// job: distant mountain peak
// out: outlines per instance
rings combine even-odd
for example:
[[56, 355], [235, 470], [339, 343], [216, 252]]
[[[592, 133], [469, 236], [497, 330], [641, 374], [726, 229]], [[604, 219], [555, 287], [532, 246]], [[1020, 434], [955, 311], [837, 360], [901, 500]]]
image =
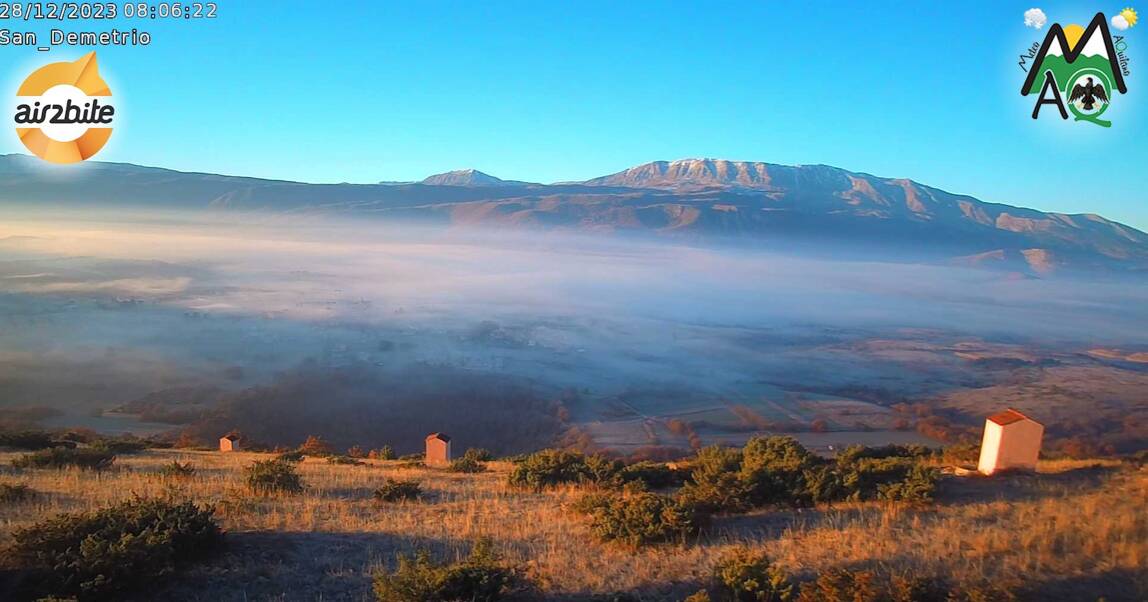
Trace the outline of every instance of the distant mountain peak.
[[453, 224], [487, 223], [607, 231], [634, 231], [699, 240], [748, 240], [777, 245], [783, 239], [800, 243], [829, 240], [866, 249], [897, 249], [898, 256], [929, 260], [959, 257], [958, 264], [996, 268], [1038, 276], [1064, 271], [1112, 268], [1142, 275], [1148, 272], [1148, 233], [1090, 214], [1060, 214], [982, 201], [901, 178], [886, 178], [824, 165], [790, 165], [717, 159], [687, 159], [651, 162], [582, 183], [544, 185], [502, 180], [471, 168], [432, 176], [417, 185], [310, 184], [176, 171], [114, 163], [93, 163], [70, 178], [54, 177], [39, 160], [19, 155], [0, 156], [0, 208], [46, 203], [92, 206], [190, 209], [343, 212], [444, 220]]
[[421, 183], [427, 185], [472, 187], [477, 186], [515, 186], [527, 184], [524, 182], [503, 180], [475, 169], [461, 169], [432, 175], [424, 179]]
[[694, 158], [669, 161], [656, 161], [636, 166], [617, 173], [585, 181], [586, 185], [676, 189], [689, 188], [735, 188], [764, 190], [770, 188], [775, 174], [802, 170], [804, 174], [843, 178], [848, 171], [821, 165], [811, 166], [788, 166], [757, 162], [704, 158]]

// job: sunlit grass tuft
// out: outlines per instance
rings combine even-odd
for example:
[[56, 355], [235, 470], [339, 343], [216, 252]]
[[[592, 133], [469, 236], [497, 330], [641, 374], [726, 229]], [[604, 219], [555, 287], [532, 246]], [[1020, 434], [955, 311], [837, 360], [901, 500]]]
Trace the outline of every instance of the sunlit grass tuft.
[[[577, 594], [666, 588], [685, 592], [707, 578], [716, 560], [741, 545], [765, 550], [779, 566], [799, 576], [841, 566], [891, 565], [900, 570], [966, 579], [1015, 582], [1100, 575], [1119, 570], [1143, 575], [1148, 561], [1148, 473], [1109, 463], [1093, 468], [1091, 462], [1055, 462], [1042, 465], [1043, 476], [994, 479], [949, 477], [943, 484], [938, 507], [924, 510], [885, 504], [845, 505], [801, 511], [766, 512], [717, 519], [699, 541], [687, 546], [650, 546], [636, 550], [595, 540], [585, 519], [569, 508], [584, 492], [571, 486], [536, 492], [507, 487], [508, 463], [490, 462], [488, 472], [470, 474], [407, 466], [395, 461], [365, 460], [363, 465], [332, 465], [321, 459], [309, 459], [297, 465], [305, 489], [301, 495], [251, 495], [243, 468], [272, 455], [155, 450], [117, 458], [112, 470], [102, 471], [13, 469], [9, 462], [20, 454], [0, 453], [1, 479], [29, 485], [38, 495], [24, 503], [0, 506], [0, 547], [10, 543], [12, 532], [56, 513], [91, 510], [138, 496], [177, 494], [215, 505], [223, 528], [230, 533], [278, 532], [335, 538], [370, 535], [385, 543], [353, 567], [335, 546], [308, 548], [306, 561], [326, 572], [353, 598], [370, 592], [369, 573], [374, 566], [427, 541], [444, 555], [463, 558], [477, 539], [488, 535], [509, 561], [523, 565], [544, 591]], [[423, 490], [420, 499], [380, 505], [373, 494], [388, 478], [417, 481]], [[182, 478], [171, 478], [168, 468], [175, 460], [195, 470]]]

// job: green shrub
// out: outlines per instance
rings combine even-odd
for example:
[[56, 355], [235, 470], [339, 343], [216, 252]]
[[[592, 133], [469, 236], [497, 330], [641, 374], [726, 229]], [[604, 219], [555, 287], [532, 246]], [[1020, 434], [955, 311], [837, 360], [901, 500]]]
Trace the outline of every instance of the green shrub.
[[888, 589], [887, 585], [881, 583], [879, 577], [871, 571], [851, 571], [839, 569], [831, 569], [818, 575], [816, 580], [803, 584], [797, 602], [882, 602], [889, 598], [884, 595]]
[[689, 477], [681, 494], [708, 511], [721, 512], [736, 512], [768, 505], [788, 505], [794, 507], [845, 500], [879, 500], [925, 502], [931, 500], [937, 472], [924, 466], [921, 461], [935, 454], [928, 448], [920, 446], [849, 447], [832, 461], [814, 455], [790, 437], [751, 438], [742, 449], [710, 447], [699, 450]]
[[787, 436], [771, 436], [769, 437], [756, 437], [749, 440], [743, 448], [743, 464], [746, 470], [752, 470], [767, 469], [777, 471], [798, 471], [817, 462], [819, 458], [802, 446], [795, 438]]
[[600, 508], [611, 503], [618, 494], [610, 491], [596, 490], [583, 494], [570, 505], [570, 509], [580, 514], [591, 515]]
[[517, 584], [519, 577], [517, 569], [503, 564], [501, 558], [494, 552], [492, 542], [488, 537], [477, 541], [467, 560], [448, 567], [440, 585], [440, 595], [443, 601], [476, 602], [491, 602], [502, 599]]
[[171, 573], [178, 563], [195, 557], [219, 543], [221, 536], [211, 508], [201, 508], [190, 502], [138, 498], [91, 513], [60, 515], [14, 533], [12, 554], [21, 568], [32, 572], [28, 582], [35, 582], [43, 594], [58, 596], [77, 596], [83, 599], [104, 599], [129, 589], [135, 589], [153, 579]]
[[332, 455], [327, 457], [328, 464], [335, 465], [364, 465], [362, 461], [352, 457], [339, 455]]
[[374, 592], [379, 602], [492, 602], [504, 599], [522, 582], [518, 570], [504, 564], [492, 548], [490, 540], [484, 538], [477, 542], [468, 558], [464, 561], [448, 565], [434, 562], [426, 550], [419, 551], [412, 557], [399, 555], [397, 568], [393, 573], [381, 572], [374, 575]]
[[811, 505], [813, 501], [813, 495], [809, 488], [806, 473], [818, 466], [821, 460], [803, 447], [792, 437], [775, 436], [752, 438], [742, 450], [741, 480], [748, 489], [749, 501], [754, 506], [773, 504], [788, 505], [797, 507]]
[[166, 477], [173, 478], [189, 478], [195, 475], [196, 470], [190, 462], [182, 463], [173, 460], [173, 461], [163, 466], [161, 470], [161, 474]]
[[725, 600], [733, 602], [786, 602], [794, 599], [795, 588], [784, 571], [773, 565], [765, 553], [743, 549], [739, 549], [720, 560], [714, 568], [714, 579]]
[[246, 468], [247, 482], [252, 491], [260, 495], [268, 495], [276, 493], [300, 493], [303, 489], [303, 484], [294, 466], [290, 464], [276, 460], [268, 460], [264, 461], [256, 461]]
[[[870, 500], [875, 499], [917, 501], [928, 501], [932, 499], [933, 486], [937, 477], [937, 472], [924, 466], [921, 462], [935, 455], [934, 451], [919, 445], [890, 445], [879, 447], [851, 446], [837, 456], [837, 464], [842, 480], [844, 498], [855, 500]], [[948, 448], [945, 453], [954, 452], [956, 448]]]
[[623, 466], [618, 474], [624, 482], [639, 482], [651, 489], [663, 489], [682, 485], [684, 475], [679, 471], [671, 470], [667, 464], [661, 462], [644, 461]]
[[939, 473], [936, 469], [921, 465], [916, 465], [911, 468], [903, 480], [897, 482], [883, 484], [878, 487], [878, 498], [887, 501], [898, 501], [918, 503], [930, 503], [934, 500], [934, 496]]
[[581, 509], [590, 513], [592, 520], [591, 530], [601, 539], [607, 541], [618, 541], [633, 547], [654, 543], [676, 541], [683, 543], [689, 536], [696, 535], [705, 519], [704, 514], [688, 501], [647, 492], [625, 495], [606, 495], [589, 497]]
[[280, 453], [275, 459], [278, 461], [283, 462], [298, 463], [304, 461], [304, 455], [302, 451], [295, 450]]
[[508, 478], [510, 485], [538, 490], [563, 484], [579, 483], [591, 480], [591, 473], [587, 465], [585, 456], [579, 453], [550, 449], [531, 454], [515, 466]]
[[39, 450], [31, 454], [27, 454], [12, 461], [12, 465], [19, 468], [53, 468], [60, 469], [68, 467], [75, 467], [85, 470], [104, 470], [110, 468], [114, 462], [116, 455], [107, 451], [91, 448], [79, 448], [73, 449], [61, 447]]
[[417, 500], [422, 494], [421, 486], [417, 481], [409, 480], [399, 480], [391, 478], [387, 478], [383, 485], [376, 489], [373, 494], [374, 498], [378, 501], [383, 502], [396, 502], [406, 500]]
[[27, 484], [18, 484], [0, 483], [0, 503], [8, 504], [21, 502], [29, 500], [35, 496], [35, 492]]
[[485, 464], [471, 457], [465, 456], [451, 462], [449, 470], [453, 472], [466, 473], [479, 473], [484, 472], [488, 469]]
[[751, 505], [748, 486], [741, 479], [741, 451], [717, 446], [712, 446], [698, 450], [689, 479], [683, 488], [682, 495], [696, 505], [710, 512], [737, 512], [749, 509]]
[[816, 579], [802, 585], [797, 601], [802, 602], [1010, 602], [1016, 600], [1016, 594], [997, 585], [974, 582], [952, 586], [945, 578], [926, 575], [895, 575], [869, 570], [831, 569], [818, 575]]
[[853, 500], [868, 500], [877, 499], [880, 487], [889, 484], [903, 481], [918, 463], [916, 459], [892, 457], [888, 458], [862, 458], [847, 465], [839, 465], [841, 470], [847, 498]]
[[624, 483], [620, 474], [626, 465], [621, 461], [598, 454], [587, 456], [581, 456], [581, 460], [585, 467], [585, 475], [581, 478], [585, 482], [592, 483], [607, 487], [618, 487]]
[[465, 453], [463, 457], [472, 459], [478, 462], [488, 462], [494, 460], [494, 454], [488, 450], [483, 448], [469, 448]]
[[848, 498], [850, 492], [845, 484], [845, 477], [837, 467], [820, 465], [809, 468], [804, 472], [802, 484], [808, 500], [814, 503], [830, 503]]
[[978, 463], [981, 449], [980, 443], [969, 443], [965, 444], [959, 444], [946, 447], [941, 451], [941, 457], [946, 464], [974, 464]]
[[[934, 456], [934, 451], [924, 445], [904, 445], [890, 444], [890, 445], [870, 447], [859, 445], [851, 445], [838, 453], [836, 459], [839, 464], [850, 464], [861, 459], [909, 458], [918, 459], [924, 459]], [[945, 452], [958, 451], [957, 446], [946, 448]]]
[[368, 453], [368, 458], [380, 460], [395, 460], [397, 456], [390, 445], [385, 445], [381, 448], [372, 450]]
[[[682, 479], [664, 463], [649, 461], [644, 461], [628, 464], [620, 460], [600, 455], [583, 456], [579, 454], [574, 454], [566, 459], [567, 464], [566, 469], [569, 474], [578, 476], [577, 480], [567, 482], [585, 482], [613, 488], [629, 486], [630, 488], [649, 489], [659, 489], [682, 484]], [[576, 466], [580, 459], [583, 468]]]
[[[920, 446], [851, 447], [840, 454], [835, 462], [817, 457], [791, 437], [758, 437], [750, 440], [742, 450], [712, 446], [699, 451], [691, 463], [692, 469], [673, 507], [690, 509], [688, 514], [697, 519], [713, 512], [737, 512], [768, 505], [802, 506], [846, 500], [883, 500], [923, 502], [932, 499], [937, 473], [920, 462], [934, 453]], [[511, 485], [539, 489], [567, 483], [595, 483], [612, 487], [623, 486], [632, 492], [637, 487], [660, 488], [676, 485], [681, 478], [665, 464], [642, 462], [629, 465], [604, 457], [548, 449], [522, 458], [508, 477]], [[579, 501], [575, 507], [594, 516], [596, 529], [603, 538], [621, 540], [635, 545], [664, 539], [665, 521], [656, 518], [664, 505], [657, 496], [588, 496]], [[646, 519], [646, 529], [639, 525]]]
[[30, 431], [0, 432], [0, 447], [10, 448], [33, 451], [38, 450], [45, 449], [56, 446], [52, 434], [45, 431]]
[[877, 499], [924, 502], [931, 499], [937, 472], [924, 466], [921, 461], [933, 455], [933, 451], [921, 446], [851, 447], [841, 452], [834, 461], [825, 460], [811, 453], [790, 437], [758, 437], [750, 440], [742, 450], [714, 447], [700, 449], [681, 494], [709, 512], [740, 512], [751, 508], [774, 505], [799, 507], [845, 500], [872, 500]]
[[147, 449], [152, 445], [147, 441], [131, 437], [120, 437], [116, 438], [101, 438], [94, 441], [90, 444], [92, 448], [116, 454], [126, 454], [137, 453]]

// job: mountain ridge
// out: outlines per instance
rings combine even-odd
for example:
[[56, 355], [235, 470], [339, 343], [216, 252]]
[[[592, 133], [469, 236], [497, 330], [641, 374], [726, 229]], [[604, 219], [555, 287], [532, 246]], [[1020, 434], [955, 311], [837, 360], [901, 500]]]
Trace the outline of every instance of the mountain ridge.
[[[357, 216], [365, 218], [415, 219], [450, 225], [482, 225], [641, 233], [693, 242], [728, 240], [784, 247], [790, 240], [814, 246], [839, 242], [860, 248], [897, 247], [907, 256], [984, 257], [970, 262], [979, 265], [1032, 265], [1034, 275], [1047, 275], [1062, 266], [1148, 271], [1148, 233], [1092, 213], [1064, 214], [982, 201], [971, 196], [951, 193], [904, 178], [885, 178], [825, 165], [786, 166], [761, 162], [696, 159], [651, 162], [582, 182], [545, 184], [505, 181], [476, 170], [445, 172], [416, 183], [360, 184], [316, 184], [189, 172], [113, 163], [92, 163], [70, 177], [60, 178], [33, 159], [20, 155], [0, 155], [0, 205], [128, 206], [172, 209]], [[1011, 259], [1004, 261], [986, 259], [999, 256]]]
[[420, 183], [427, 185], [452, 186], [527, 186], [535, 184], [518, 181], [503, 180], [472, 168], [455, 170], [432, 175], [423, 179]]

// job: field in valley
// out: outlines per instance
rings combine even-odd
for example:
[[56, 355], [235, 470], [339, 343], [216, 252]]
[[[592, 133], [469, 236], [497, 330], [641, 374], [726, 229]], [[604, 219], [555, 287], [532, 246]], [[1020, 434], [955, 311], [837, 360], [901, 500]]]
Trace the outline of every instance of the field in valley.
[[[503, 454], [573, 441], [583, 447], [637, 453], [743, 441], [757, 432], [788, 432], [821, 451], [851, 443], [952, 443], [979, 427], [984, 416], [1013, 405], [1046, 423], [1055, 449], [1068, 439], [1089, 453], [1128, 453], [1148, 446], [1148, 364], [1143, 362], [1146, 289], [1141, 281], [1015, 280], [999, 273], [956, 267], [846, 261], [610, 238], [413, 229], [339, 222], [259, 223], [242, 226], [170, 213], [126, 222], [99, 216], [47, 222], [34, 214], [4, 223], [0, 246], [0, 427], [85, 427], [105, 432], [189, 434], [205, 444], [234, 427], [270, 445], [295, 445], [309, 434], [321, 435], [340, 447], [400, 445], [441, 429]], [[486, 423], [455, 419], [460, 414], [490, 418]], [[322, 416], [306, 411], [322, 404]]]

